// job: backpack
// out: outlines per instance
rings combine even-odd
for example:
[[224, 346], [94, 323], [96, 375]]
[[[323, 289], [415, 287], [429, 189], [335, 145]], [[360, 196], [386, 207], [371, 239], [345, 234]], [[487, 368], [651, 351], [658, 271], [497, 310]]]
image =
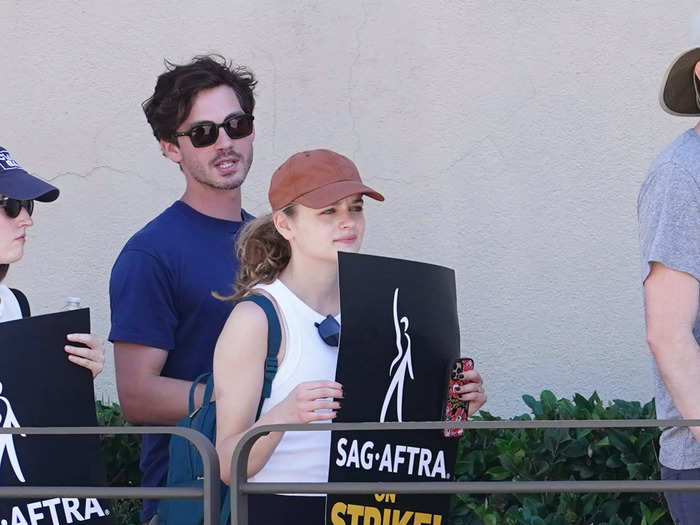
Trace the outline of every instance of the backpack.
[[[169, 467], [167, 479], [167, 487], [203, 487], [203, 463], [200, 455], [195, 446], [183, 437], [171, 435], [169, 449]], [[216, 436], [216, 410], [215, 401], [210, 401], [213, 390], [213, 373], [200, 375], [193, 383], [189, 395], [188, 416], [179, 422], [177, 426], [195, 429], [204, 434], [214, 445]], [[241, 301], [252, 301], [262, 308], [267, 316], [268, 328], [267, 355], [264, 368], [264, 381], [256, 416], [258, 420], [265, 399], [270, 397], [272, 383], [278, 368], [277, 357], [281, 341], [281, 332], [279, 320], [272, 302], [267, 297], [260, 295], [251, 295]], [[167, 525], [190, 525], [203, 523], [203, 505], [200, 499], [189, 500], [165, 499], [160, 502], [158, 510], [159, 523]], [[219, 487], [221, 498], [221, 525], [228, 524], [230, 515], [230, 488], [221, 481]], [[194, 410], [194, 395], [197, 384], [205, 381], [206, 385], [201, 407]], [[229, 465], [222, 465], [221, 468], [229, 468]]]

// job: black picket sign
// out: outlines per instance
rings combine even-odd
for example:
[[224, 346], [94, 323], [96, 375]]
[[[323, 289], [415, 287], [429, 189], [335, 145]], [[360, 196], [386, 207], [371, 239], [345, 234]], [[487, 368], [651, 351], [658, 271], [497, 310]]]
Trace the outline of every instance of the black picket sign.
[[[67, 333], [90, 333], [89, 308], [0, 323], [0, 426], [7, 427], [75, 426], [97, 426], [91, 371], [70, 362], [64, 349]], [[98, 436], [58, 436], [16, 435], [0, 435], [0, 486], [104, 486], [106, 482], [105, 468], [100, 453]], [[107, 525], [112, 523], [107, 503], [93, 498], [46, 498], [21, 500], [0, 499], [0, 525], [60, 525], [73, 523]]]
[[[336, 422], [401, 421], [440, 421], [444, 408], [447, 370], [460, 353], [460, 344], [454, 272], [444, 267], [383, 257], [341, 253], [339, 259], [342, 324], [336, 380], [343, 385], [344, 397]], [[332, 432], [329, 481], [445, 481], [453, 479], [457, 440], [443, 437], [441, 430], [414, 431]], [[326, 523], [332, 525], [370, 525], [416, 524], [447, 525], [450, 495], [371, 494], [366, 496], [329, 495], [327, 500]]]

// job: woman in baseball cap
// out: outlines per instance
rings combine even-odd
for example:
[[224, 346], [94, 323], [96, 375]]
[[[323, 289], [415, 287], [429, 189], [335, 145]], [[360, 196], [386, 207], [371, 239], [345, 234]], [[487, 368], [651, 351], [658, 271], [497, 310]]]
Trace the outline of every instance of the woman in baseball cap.
[[[329, 150], [313, 150], [295, 154], [282, 164], [273, 175], [268, 193], [272, 213], [250, 222], [241, 232], [238, 242], [239, 267], [232, 300], [237, 301], [217, 343], [214, 359], [214, 382], [217, 405], [217, 448], [222, 466], [230, 465], [233, 451], [241, 436], [254, 424], [329, 422], [335, 418], [343, 397], [343, 386], [335, 381], [340, 314], [337, 259], [339, 251], [358, 252], [361, 246], [365, 229], [364, 206], [365, 197], [383, 202], [383, 195], [363, 183], [356, 167], [350, 159]], [[328, 482], [330, 435], [326, 432], [289, 432], [272, 434], [257, 441], [250, 454], [248, 476], [251, 481], [272, 482]], [[303, 523], [309, 525], [324, 524], [325, 498], [321, 495], [254, 495], [249, 498], [250, 525], [274, 523], [279, 525]], [[269, 395], [259, 406], [263, 378], [260, 372], [266, 366], [268, 330], [272, 331], [262, 307], [246, 299], [252, 295], [262, 295], [272, 301], [284, 333], [276, 359], [279, 369], [272, 380]], [[481, 378], [476, 374], [475, 387], [468, 386], [470, 407], [481, 407], [486, 398], [474, 397], [481, 384]], [[228, 468], [221, 468], [222, 479], [228, 483], [230, 474]]]
[[[10, 264], [19, 261], [24, 254], [25, 236], [26, 229], [33, 224], [32, 215], [34, 208], [34, 201], [51, 202], [57, 199], [60, 190], [50, 184], [31, 175], [18, 164], [4, 147], [0, 146], [0, 322], [15, 320], [29, 315], [29, 307], [25, 295], [18, 290], [8, 288], [2, 282], [8, 271]], [[100, 339], [91, 334], [68, 334], [68, 341], [82, 343], [90, 348], [81, 348], [70, 345], [65, 347], [69, 360], [92, 371], [93, 377], [100, 373], [104, 364], [104, 351]]]

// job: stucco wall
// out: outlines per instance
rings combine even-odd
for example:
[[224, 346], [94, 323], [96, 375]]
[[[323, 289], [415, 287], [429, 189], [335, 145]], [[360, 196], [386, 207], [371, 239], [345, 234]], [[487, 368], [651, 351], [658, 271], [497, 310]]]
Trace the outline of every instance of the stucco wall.
[[[657, 103], [658, 86], [669, 61], [688, 46], [688, 24], [695, 2], [648, 1], [382, 1], [126, 2], [30, 1], [0, 0], [2, 67], [0, 78], [0, 140], [26, 168], [60, 186], [63, 195], [54, 205], [38, 204], [25, 259], [11, 269], [7, 282], [26, 290], [37, 314], [59, 309], [66, 295], [78, 295], [93, 309], [94, 331], [106, 337], [109, 328], [108, 279], [112, 263], [126, 239], [182, 193], [183, 179], [176, 166], [161, 156], [140, 108], [163, 69], [163, 57], [182, 62], [198, 53], [218, 52], [252, 68], [259, 78], [255, 162], [244, 188], [244, 206], [253, 213], [265, 212], [268, 176], [289, 154], [306, 148], [329, 147], [353, 157], [367, 181], [389, 197], [382, 205], [369, 202], [365, 252], [421, 260], [456, 268], [463, 353], [475, 358], [487, 384], [490, 411], [504, 416], [525, 411], [520, 395], [550, 388], [560, 395], [598, 390], [604, 398], [650, 399], [649, 355], [644, 339], [635, 211], [636, 192], [655, 153], [695, 121], [664, 115]], [[109, 365], [97, 382], [99, 397], [116, 399], [110, 344]]]

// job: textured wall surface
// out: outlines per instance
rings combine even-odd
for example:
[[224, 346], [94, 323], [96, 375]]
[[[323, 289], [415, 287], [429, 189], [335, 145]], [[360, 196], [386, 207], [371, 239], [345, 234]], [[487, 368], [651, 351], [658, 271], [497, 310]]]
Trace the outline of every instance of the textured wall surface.
[[[218, 52], [252, 68], [259, 78], [256, 117], [256, 158], [244, 189], [244, 206], [254, 214], [266, 211], [266, 189], [272, 170], [294, 151], [326, 146], [353, 157], [367, 181], [388, 196], [385, 204], [367, 203], [368, 231], [364, 252], [444, 264], [457, 271], [463, 354], [474, 357], [487, 383], [490, 411], [504, 416], [526, 411], [519, 395], [549, 388], [560, 395], [598, 390], [603, 398], [650, 399], [650, 361], [644, 338], [635, 210], [637, 190], [655, 153], [695, 121], [666, 115], [656, 103], [660, 80], [671, 59], [688, 47], [688, 23], [695, 5], [691, 0], [678, 0], [672, 12], [665, 1], [513, 2], [400, 0], [371, 2], [257, 0], [253, 2], [205, 1], [105, 2], [0, 0], [2, 71], [0, 78], [0, 140], [27, 169], [57, 184], [63, 193], [55, 204], [38, 204], [24, 260], [12, 267], [7, 282], [26, 291], [37, 314], [59, 309], [66, 295], [76, 295], [93, 308], [94, 331], [106, 337], [109, 328], [108, 279], [112, 263], [126, 239], [181, 194], [185, 184], [176, 166], [161, 156], [140, 108], [163, 69], [163, 58], [185, 62], [194, 54]], [[117, 399], [110, 344], [109, 364], [96, 383], [99, 397]]]

